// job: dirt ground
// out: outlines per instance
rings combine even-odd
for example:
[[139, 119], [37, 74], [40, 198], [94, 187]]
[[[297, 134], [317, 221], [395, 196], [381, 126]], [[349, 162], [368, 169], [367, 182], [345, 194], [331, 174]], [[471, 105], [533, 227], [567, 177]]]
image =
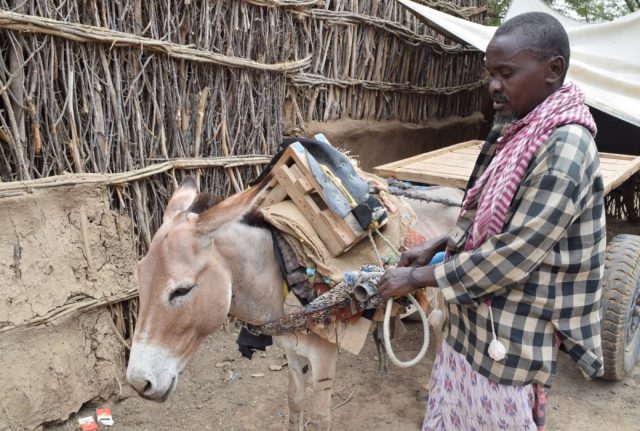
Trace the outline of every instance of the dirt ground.
[[[137, 396], [130, 387], [123, 385], [120, 400], [87, 406], [78, 416], [91, 414], [96, 406], [110, 406], [115, 423], [111, 430], [119, 431], [219, 430], [232, 431], [265, 430], [284, 430], [287, 422], [287, 370], [270, 371], [269, 366], [285, 364], [282, 351], [274, 346], [256, 354], [252, 361], [241, 357], [235, 346], [235, 328], [225, 332], [220, 332], [208, 338], [181, 375], [176, 392], [163, 404], [144, 400]], [[431, 344], [426, 358], [415, 367], [402, 369], [392, 365], [388, 375], [377, 375], [377, 358], [374, 341], [370, 338], [358, 356], [342, 351], [339, 356], [332, 411], [333, 429], [345, 429], [353, 431], [371, 431], [375, 430], [404, 431], [419, 430], [426, 403], [417, 399], [418, 390], [427, 382], [436, 346]], [[586, 381], [565, 355], [561, 355], [558, 374], [551, 397], [547, 430], [579, 431], [590, 430], [640, 430], [640, 366], [625, 381], [616, 383], [599, 380]], [[407, 322], [408, 336], [396, 343], [396, 355], [405, 360], [413, 356], [420, 350], [421, 326], [420, 322]], [[47, 431], [68, 431], [76, 429], [77, 417], [72, 417], [67, 423], [48, 426]]]

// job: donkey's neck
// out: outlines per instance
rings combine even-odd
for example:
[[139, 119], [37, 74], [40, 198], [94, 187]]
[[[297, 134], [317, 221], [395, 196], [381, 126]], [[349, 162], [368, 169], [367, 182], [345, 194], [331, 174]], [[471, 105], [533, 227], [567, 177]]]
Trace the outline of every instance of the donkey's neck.
[[283, 279], [273, 247], [272, 235], [268, 229], [249, 226], [238, 222], [234, 222], [221, 227], [214, 236], [214, 242], [218, 251], [223, 257], [232, 274], [233, 281], [230, 314], [240, 320], [253, 325], [260, 325], [276, 319], [283, 315], [283, 295], [282, 291]]

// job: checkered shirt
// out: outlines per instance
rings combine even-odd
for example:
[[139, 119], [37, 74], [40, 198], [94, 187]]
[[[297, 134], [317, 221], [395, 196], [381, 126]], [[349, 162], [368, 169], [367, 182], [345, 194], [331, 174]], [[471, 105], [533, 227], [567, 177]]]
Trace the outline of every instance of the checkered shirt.
[[[448, 344], [466, 357], [476, 371], [497, 383], [518, 386], [536, 382], [550, 387], [556, 367], [555, 332], [559, 337], [562, 345], [587, 376], [601, 376], [603, 371], [600, 331], [601, 311], [601, 294], [600, 281], [603, 275], [606, 239], [603, 178], [600, 172], [598, 153], [591, 134], [583, 126], [572, 124], [557, 128], [536, 153], [510, 206], [503, 232], [491, 237], [474, 250], [463, 251], [468, 232], [475, 216], [473, 209], [460, 217], [447, 245], [450, 258], [434, 267], [438, 285], [448, 305], [449, 319], [445, 331]], [[495, 152], [495, 139], [489, 139], [484, 144], [468, 185], [467, 191], [488, 166]], [[507, 357], [497, 362], [489, 357], [488, 348], [493, 336], [486, 300], [490, 300], [497, 338], [506, 346]]]

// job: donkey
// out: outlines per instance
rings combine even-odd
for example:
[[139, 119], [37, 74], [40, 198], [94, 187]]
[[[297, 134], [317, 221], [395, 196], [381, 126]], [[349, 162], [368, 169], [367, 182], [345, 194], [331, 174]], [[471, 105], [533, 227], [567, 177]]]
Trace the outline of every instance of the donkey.
[[[253, 209], [252, 203], [260, 190], [259, 186], [234, 195], [216, 204], [210, 194], [199, 193], [193, 180], [187, 177], [169, 200], [161, 225], [154, 236], [147, 253], [139, 262], [137, 268], [140, 307], [127, 370], [127, 380], [143, 398], [164, 402], [175, 388], [181, 371], [206, 336], [221, 328], [228, 315], [255, 326], [278, 319], [284, 315], [282, 290], [283, 280], [274, 250], [270, 230], [243, 223], [243, 216]], [[337, 356], [336, 345], [310, 332], [274, 336], [274, 341], [284, 349], [288, 363], [289, 383], [288, 387], [289, 431], [300, 430], [305, 426], [302, 413], [305, 392], [304, 379], [305, 366], [310, 365], [312, 381], [313, 397], [308, 427], [312, 429], [330, 430], [330, 406]]]

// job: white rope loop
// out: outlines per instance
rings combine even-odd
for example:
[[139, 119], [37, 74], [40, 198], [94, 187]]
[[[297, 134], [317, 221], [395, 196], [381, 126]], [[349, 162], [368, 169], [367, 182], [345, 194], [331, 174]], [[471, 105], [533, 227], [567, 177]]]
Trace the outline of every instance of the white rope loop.
[[407, 368], [416, 365], [419, 361], [423, 359], [427, 351], [429, 343], [429, 326], [426, 314], [416, 299], [412, 295], [408, 295], [408, 297], [412, 302], [420, 315], [421, 321], [423, 325], [423, 344], [421, 350], [412, 360], [406, 361], [402, 361], [397, 358], [394, 353], [390, 342], [389, 329], [389, 324], [393, 302], [393, 298], [389, 298], [387, 302], [386, 307], [383, 324], [383, 335], [384, 345], [390, 360], [395, 365], [401, 368]]
[[[402, 361], [398, 359], [393, 351], [390, 341], [389, 330], [389, 326], [393, 302], [393, 298], [389, 298], [387, 302], [383, 323], [383, 339], [385, 348], [391, 362], [395, 365], [401, 368], [407, 368], [416, 365], [419, 361], [423, 359], [427, 351], [429, 343], [429, 326], [428, 319], [422, 307], [412, 295], [407, 295], [416, 308], [420, 316], [423, 327], [423, 344], [421, 350], [412, 360], [406, 361]], [[375, 231], [389, 248], [393, 254], [396, 262], [399, 260], [400, 254], [393, 246], [389, 240], [376, 228]], [[385, 266], [379, 253], [370, 230], [368, 236], [381, 268]]]

